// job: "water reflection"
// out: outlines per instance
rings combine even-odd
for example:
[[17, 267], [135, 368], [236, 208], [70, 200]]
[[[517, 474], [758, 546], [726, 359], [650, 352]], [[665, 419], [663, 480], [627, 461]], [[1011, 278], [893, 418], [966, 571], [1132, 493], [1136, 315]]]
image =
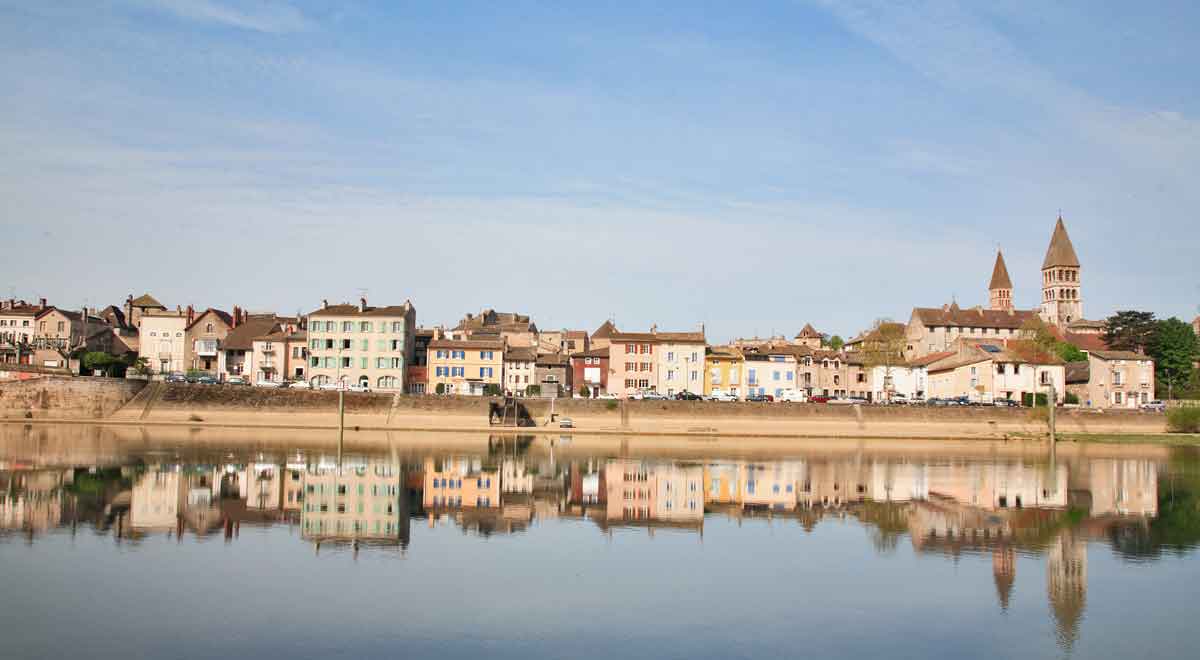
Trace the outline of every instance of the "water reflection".
[[727, 457], [718, 452], [689, 451], [681, 457], [574, 449], [550, 438], [495, 438], [481, 451], [441, 452], [391, 446], [388, 450], [348, 453], [339, 467], [334, 453], [301, 449], [212, 450], [144, 445], [98, 460], [93, 447], [80, 450], [79, 460], [61, 448], [47, 454], [20, 444], [5, 444], [0, 459], [0, 536], [33, 544], [53, 531], [89, 529], [124, 543], [141, 543], [150, 536], [202, 540], [220, 535], [227, 543], [240, 542], [242, 526], [287, 527], [317, 552], [329, 545], [405, 555], [411, 545], [414, 520], [432, 528], [452, 525], [468, 535], [517, 534], [550, 520], [572, 520], [594, 527], [600, 534], [676, 532], [703, 541], [705, 525], [717, 520], [795, 523], [811, 534], [825, 521], [856, 521], [868, 530], [875, 553], [892, 554], [906, 541], [917, 555], [953, 558], [971, 554], [990, 559], [996, 607], [1006, 613], [1013, 604], [1020, 556], [1044, 563], [1046, 597], [1060, 645], [1075, 645], [1087, 605], [1089, 546], [1106, 545], [1123, 561], [1146, 561], [1194, 550], [1199, 540], [1200, 469], [1196, 454], [1186, 451], [1090, 451], [1057, 458], [976, 454], [952, 457], [917, 452], [803, 451], [783, 456]]

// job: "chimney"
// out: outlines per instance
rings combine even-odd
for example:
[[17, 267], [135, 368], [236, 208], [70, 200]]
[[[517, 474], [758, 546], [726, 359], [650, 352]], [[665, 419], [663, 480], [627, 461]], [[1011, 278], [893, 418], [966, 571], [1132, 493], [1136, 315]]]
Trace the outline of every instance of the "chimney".
[[240, 320], [240, 308], [236, 304], [233, 308], [232, 321], [232, 328], [237, 328], [239, 324]]
[[364, 297], [360, 298], [359, 311], [361, 312], [365, 312], [367, 307], [367, 299]]
[[39, 299], [39, 307], [43, 308], [43, 309], [47, 307], [47, 299], [43, 297]]
[[193, 323], [195, 314], [193, 306], [189, 304], [187, 308], [186, 313], [187, 325], [189, 326]]
[[651, 334], [656, 334], [657, 332], [657, 325], [653, 324], [650, 329]]
[[323, 299], [322, 302], [322, 309], [326, 309], [330, 306], [327, 299]]
[[702, 322], [700, 325], [700, 334], [703, 336], [707, 335], [706, 334], [705, 329], [706, 331], [705, 324]]

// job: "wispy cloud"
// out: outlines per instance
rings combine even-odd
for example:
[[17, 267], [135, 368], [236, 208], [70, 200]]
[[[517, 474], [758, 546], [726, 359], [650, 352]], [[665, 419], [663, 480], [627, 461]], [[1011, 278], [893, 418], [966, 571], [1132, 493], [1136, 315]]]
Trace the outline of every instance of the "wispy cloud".
[[141, 0], [141, 4], [172, 14], [183, 19], [224, 25], [241, 29], [277, 34], [304, 31], [314, 28], [314, 23], [295, 7], [281, 1], [257, 0], [247, 3], [231, 3], [214, 0]]

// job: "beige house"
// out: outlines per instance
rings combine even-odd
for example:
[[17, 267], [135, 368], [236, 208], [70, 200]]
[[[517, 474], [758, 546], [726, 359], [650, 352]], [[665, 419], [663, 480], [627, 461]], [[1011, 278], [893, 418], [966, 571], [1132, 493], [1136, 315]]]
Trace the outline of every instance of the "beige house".
[[36, 332], [36, 318], [48, 309], [45, 299], [41, 299], [37, 305], [32, 305], [22, 301], [10, 299], [0, 302], [0, 363], [20, 364], [32, 364], [32, 354], [31, 345]]
[[429, 511], [470, 508], [498, 508], [501, 504], [502, 480], [500, 472], [494, 469], [484, 468], [480, 460], [476, 458], [451, 457], [442, 459], [426, 458], [424, 462], [423, 489], [423, 507]]
[[[427, 392], [438, 393], [439, 384], [443, 394], [482, 395], [486, 386], [493, 385], [503, 389], [505, 344], [502, 340], [469, 340], [435, 339], [429, 343], [428, 356], [428, 378]], [[532, 382], [533, 371], [531, 362], [529, 374]]]
[[958, 343], [952, 355], [927, 367], [929, 398], [948, 398], [967, 397], [971, 400], [989, 403], [997, 399], [1007, 399], [1020, 403], [1026, 394], [1049, 394], [1050, 386], [1054, 387], [1057, 403], [1064, 402], [1066, 391], [1066, 378], [1065, 365], [1057, 356], [1039, 353], [1026, 342], [1020, 341], [990, 344], [965, 340]]
[[611, 320], [607, 320], [590, 335], [589, 342], [592, 349], [600, 349], [607, 348], [610, 344], [611, 335], [618, 332], [617, 328]]
[[409, 300], [400, 306], [370, 307], [364, 297], [357, 306], [348, 304], [330, 305], [326, 300], [321, 308], [309, 314], [307, 324], [309, 360], [306, 375], [311, 384], [315, 386], [338, 382], [348, 385], [368, 386], [373, 389], [403, 391], [405, 372], [414, 354], [415, 310]]
[[235, 308], [234, 319], [235, 327], [228, 333], [220, 348], [220, 379], [226, 380], [232, 377], [238, 377], [251, 381], [256, 378], [254, 351], [254, 339], [271, 333], [279, 329], [279, 323], [275, 314], [261, 315], [245, 315]]
[[131, 295], [127, 297], [124, 307], [124, 315], [126, 323], [135, 329], [140, 327], [140, 321], [145, 314], [149, 313], [168, 312], [167, 308], [161, 303], [148, 293], [146, 293], [136, 298]]
[[803, 346], [814, 350], [821, 348], [822, 336], [811, 324], [806, 323], [800, 332], [794, 337], [794, 343], [798, 346]]
[[210, 307], [196, 316], [190, 306], [187, 310], [188, 324], [185, 333], [187, 354], [186, 361], [188, 370], [205, 372], [213, 375], [217, 374], [221, 356], [220, 347], [234, 325], [233, 317], [228, 313]]
[[257, 336], [252, 342], [251, 360], [255, 382], [262, 381], [282, 382], [287, 381], [306, 381], [309, 353], [307, 332], [303, 330], [291, 330], [292, 325], [282, 327], [278, 326], [269, 333]]
[[148, 311], [139, 318], [139, 357], [144, 358], [151, 373], [162, 375], [184, 371], [190, 362], [190, 352], [187, 347], [186, 333], [188, 322], [187, 314], [180, 310], [170, 311]]
[[537, 356], [536, 349], [527, 347], [509, 348], [504, 354], [504, 392], [518, 396], [524, 396], [529, 386], [537, 384], [535, 371]]
[[1153, 360], [1145, 354], [1126, 351], [1091, 351], [1088, 355], [1088, 377], [1086, 389], [1081, 393], [1080, 404], [1086, 407], [1135, 409], [1155, 399], [1155, 370]]
[[671, 397], [683, 391], [701, 395], [704, 390], [706, 340], [703, 328], [698, 332], [672, 332], [656, 333], [658, 341], [657, 352], [657, 391]]
[[930, 354], [949, 350], [959, 339], [995, 342], [1019, 338], [1022, 327], [1028, 322], [1038, 317], [1038, 311], [1007, 309], [996, 310], [977, 307], [963, 310], [955, 303], [938, 308], [914, 308], [907, 327], [904, 358], [910, 360]]

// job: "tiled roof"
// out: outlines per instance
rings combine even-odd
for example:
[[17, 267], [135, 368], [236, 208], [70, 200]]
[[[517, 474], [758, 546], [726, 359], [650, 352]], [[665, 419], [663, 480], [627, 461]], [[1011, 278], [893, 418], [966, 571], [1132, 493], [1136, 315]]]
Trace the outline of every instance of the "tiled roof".
[[1060, 215], [1057, 221], [1042, 267], [1044, 269], [1060, 266], [1073, 267], [1080, 267], [1080, 263]]
[[813, 339], [811, 338], [819, 339], [821, 338], [821, 334], [815, 330], [811, 324], [807, 323], [796, 336], [796, 338], [807, 339]]
[[1089, 351], [1089, 354], [1094, 356], [1103, 360], [1130, 360], [1135, 361], [1150, 360], [1151, 358], [1145, 354], [1128, 351], [1120, 351], [1099, 350], [1095, 351]]
[[1065, 371], [1065, 382], [1068, 384], [1077, 384], [1088, 383], [1090, 379], [1090, 361], [1079, 361], [1077, 362], [1070, 362], [1066, 364]]
[[461, 340], [440, 339], [429, 342], [429, 348], [434, 349], [488, 350], [504, 351], [504, 341], [482, 340]]
[[993, 272], [989, 286], [989, 290], [1000, 289], [1012, 289], [1013, 285], [1005, 264], [1002, 252], [998, 250]]
[[147, 292], [131, 301], [131, 305], [135, 307], [144, 308], [155, 307], [165, 309], [165, 306], [163, 305]]
[[274, 318], [251, 317], [246, 321], [230, 331], [222, 344], [223, 348], [235, 350], [251, 350], [253, 340], [262, 336], [275, 333], [280, 329]]
[[657, 340], [657, 335], [652, 333], [615, 332], [610, 333], [609, 338], [614, 342], [652, 342]]
[[217, 317], [219, 319], [227, 326], [232, 326], [232, 316], [227, 312], [213, 308], [208, 308], [195, 316], [193, 322], [187, 326], [189, 330], [196, 325], [206, 316], [210, 314]]
[[535, 349], [530, 347], [514, 347], [505, 352], [504, 359], [507, 362], [534, 362], [537, 358], [537, 354]]
[[610, 337], [618, 332], [616, 326], [611, 321], [607, 320], [596, 330], [592, 333], [591, 338], [605, 338]]
[[687, 343], [706, 343], [706, 339], [703, 332], [660, 332], [655, 334], [661, 342]]
[[942, 352], [932, 353], [909, 361], [909, 365], [915, 367], [925, 367], [954, 356], [956, 353], [953, 351]]
[[540, 366], [549, 366], [551, 367], [564, 366], [568, 363], [568, 359], [565, 354], [557, 352], [550, 353], [545, 353], [537, 355], [536, 364]]
[[968, 327], [1018, 330], [1028, 321], [1037, 317], [1039, 312], [1032, 310], [990, 310], [977, 307], [963, 310], [955, 304], [940, 308], [914, 308], [914, 315], [927, 327], [939, 326], [948, 327]]
[[595, 357], [608, 358], [610, 354], [608, 346], [603, 348], [598, 348], [571, 354], [570, 358], [578, 358]]
[[35, 317], [50, 308], [36, 305], [23, 304], [19, 304], [8, 309], [0, 310], [0, 315], [7, 316], [24, 316]]
[[407, 304], [381, 307], [366, 306], [364, 311], [360, 311], [359, 305], [347, 304], [330, 305], [310, 312], [308, 316], [353, 317], [404, 317], [412, 308], [411, 304]]

